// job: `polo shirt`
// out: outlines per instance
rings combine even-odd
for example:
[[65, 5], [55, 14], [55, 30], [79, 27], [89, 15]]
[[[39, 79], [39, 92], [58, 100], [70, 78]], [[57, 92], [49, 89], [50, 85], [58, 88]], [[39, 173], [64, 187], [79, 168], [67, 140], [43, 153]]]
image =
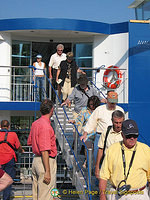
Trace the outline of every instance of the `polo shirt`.
[[[123, 140], [121, 133], [123, 131], [117, 132], [115, 132], [113, 128], [114, 127], [112, 127], [109, 132], [106, 142], [106, 146], [104, 154], [105, 152], [106, 154], [106, 150], [108, 149], [108, 147], [115, 143]], [[106, 135], [107, 130], [105, 130], [101, 135], [98, 143], [98, 147], [102, 149], [104, 148], [104, 143]]]
[[49, 67], [52, 67], [54, 69], [58, 69], [59, 66], [61, 61], [66, 60], [66, 54], [64, 53], [62, 53], [60, 57], [57, 53], [57, 52], [51, 56], [49, 63]]
[[124, 114], [124, 111], [120, 106], [116, 105], [116, 108], [114, 110], [110, 110], [109, 111], [108, 106], [109, 105], [106, 104], [102, 105], [98, 107], [94, 110], [87, 123], [84, 129], [84, 131], [88, 133], [88, 134], [90, 133], [97, 128], [97, 132], [101, 133], [105, 130], [106, 130], [108, 126], [112, 125], [112, 119], [111, 121], [112, 115], [112, 114], [115, 110], [119, 110], [123, 112]]
[[[77, 114], [78, 113], [80, 112], [82, 108], [87, 106], [88, 98], [79, 88], [79, 86], [78, 86], [74, 88], [71, 94], [71, 95], [68, 96], [68, 98], [70, 101], [74, 101], [75, 107], [74, 105], [74, 110]], [[91, 86], [88, 86], [88, 91], [87, 89], [86, 94], [90, 97], [94, 95], [99, 97], [101, 100], [100, 93]]]
[[[143, 143], [137, 142], [136, 151], [132, 166], [129, 173], [126, 183], [131, 185], [131, 189], [135, 189], [140, 188], [146, 185], [147, 184], [147, 180], [150, 181], [150, 149], [147, 145]], [[100, 172], [100, 178], [106, 180], [110, 180], [111, 184], [116, 187], [117, 187], [120, 182], [121, 181], [125, 179], [124, 174], [123, 162], [122, 160], [121, 141], [110, 146], [106, 152], [106, 153]], [[129, 168], [129, 164], [132, 156], [133, 150], [134, 152], [135, 147], [128, 149], [124, 144], [123, 146], [125, 154], [126, 168], [126, 176]]]
[[[16, 162], [17, 160], [16, 155], [14, 150], [7, 144], [6, 143], [2, 143], [1, 145], [0, 143], [0, 164], [2, 165], [8, 163], [14, 156]], [[19, 148], [20, 144], [17, 134], [14, 132], [8, 132], [7, 140], [13, 147], [17, 149]], [[5, 137], [5, 132], [0, 132], [0, 141], [3, 141]]]
[[32, 123], [32, 124], [30, 132], [27, 143], [30, 146], [32, 146], [32, 150], [35, 155], [41, 156], [41, 151], [47, 151], [49, 152], [49, 156], [54, 157], [57, 155], [56, 138], [53, 129], [51, 125], [50, 119], [49, 119], [43, 115], [39, 118], [39, 119]]

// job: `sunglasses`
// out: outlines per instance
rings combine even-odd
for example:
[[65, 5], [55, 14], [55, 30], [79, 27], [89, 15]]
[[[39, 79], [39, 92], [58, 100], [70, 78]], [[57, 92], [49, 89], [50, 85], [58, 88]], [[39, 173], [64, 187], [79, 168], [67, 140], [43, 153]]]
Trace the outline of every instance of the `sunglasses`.
[[138, 136], [139, 135], [130, 134], [132, 135], [128, 135], [124, 136], [127, 138], [125, 139], [137, 138]]

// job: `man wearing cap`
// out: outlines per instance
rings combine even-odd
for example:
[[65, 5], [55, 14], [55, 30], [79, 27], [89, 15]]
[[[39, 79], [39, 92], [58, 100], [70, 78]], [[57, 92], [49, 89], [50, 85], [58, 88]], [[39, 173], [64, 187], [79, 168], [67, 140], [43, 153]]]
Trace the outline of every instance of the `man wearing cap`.
[[[57, 86], [56, 79], [57, 71], [59, 66], [61, 62], [61, 61], [66, 60], [66, 55], [64, 52], [63, 54], [64, 46], [63, 44], [58, 44], [56, 48], [57, 51], [51, 56], [49, 63], [49, 77], [52, 81], [52, 85], [55, 90], [59, 89], [58, 90], [58, 95], [60, 99], [61, 93], [61, 88], [60, 88], [58, 84]], [[55, 99], [56, 96], [54, 91], [52, 91], [52, 99], [54, 103]]]
[[110, 91], [107, 94], [107, 103], [96, 108], [90, 117], [85, 127], [84, 128], [84, 133], [81, 137], [80, 139], [85, 141], [87, 137], [87, 134], [89, 134], [94, 130], [95, 130], [96, 128], [97, 132], [95, 139], [98, 142], [95, 142], [95, 148], [99, 149], [98, 148], [98, 143], [100, 136], [103, 131], [107, 129], [108, 126], [112, 125], [112, 119], [111, 121], [112, 114], [115, 110], [119, 110], [123, 112], [124, 114], [124, 111], [120, 106], [116, 105], [118, 101], [118, 95], [116, 92]]
[[[147, 185], [147, 182], [150, 182], [150, 149], [145, 143], [137, 142], [137, 138], [139, 134], [137, 125], [135, 121], [129, 119], [122, 123], [122, 132], [123, 142], [119, 142], [112, 145], [108, 148], [100, 173], [100, 181], [99, 185], [100, 193], [100, 200], [106, 200], [106, 195], [108, 200], [149, 200]], [[110, 191], [106, 191], [107, 180], [110, 180], [112, 186]]]
[[61, 62], [60, 65], [59, 69], [57, 71], [57, 75], [56, 80], [61, 87], [62, 87], [63, 101], [65, 101], [70, 94], [71, 94], [73, 89], [75, 86], [77, 82], [77, 72], [83, 74], [85, 74], [86, 73], [81, 70], [80, 70], [76, 63], [73, 59], [73, 52], [68, 52], [66, 55], [67, 59], [66, 60]]
[[45, 92], [44, 85], [45, 79], [44, 75], [44, 71], [45, 67], [46, 67], [44, 62], [42, 62], [42, 54], [41, 56], [40, 54], [36, 56], [37, 61], [33, 63], [33, 65], [35, 68], [33, 70], [34, 75], [33, 80], [35, 80], [35, 84], [36, 100], [38, 101], [42, 101], [44, 98], [44, 90]]

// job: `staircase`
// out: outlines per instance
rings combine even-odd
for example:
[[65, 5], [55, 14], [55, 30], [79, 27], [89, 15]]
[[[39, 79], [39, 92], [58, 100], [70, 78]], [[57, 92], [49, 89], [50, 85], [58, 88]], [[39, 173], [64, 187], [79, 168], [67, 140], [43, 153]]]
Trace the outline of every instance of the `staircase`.
[[[88, 170], [83, 168], [82, 166], [85, 159], [85, 155], [80, 155], [80, 151], [82, 144], [78, 137], [78, 139], [77, 150], [72, 151], [74, 150], [71, 149], [73, 142], [73, 125], [69, 123], [67, 118], [66, 115], [67, 113], [69, 120], [73, 119], [72, 110], [73, 112], [74, 105], [71, 106], [72, 111], [70, 111], [66, 106], [65, 108], [66, 114], [65, 114], [63, 109], [60, 105], [56, 104], [56, 108], [55, 108], [57, 116], [55, 118], [54, 116], [55, 125], [55, 129], [56, 137], [60, 147], [62, 154], [63, 158], [65, 161], [68, 168], [70, 178], [72, 182], [72, 185], [74, 185], [76, 189], [76, 193], [78, 193], [80, 199], [85, 200], [92, 199], [91, 195], [91, 196], [89, 196], [89, 192], [91, 194], [91, 192], [95, 193], [94, 197], [93, 198], [95, 200], [99, 199], [98, 192], [98, 187], [95, 186], [95, 177], [91, 176], [92, 185], [93, 185], [91, 190], [87, 189], [89, 184], [88, 177]], [[78, 166], [77, 164], [78, 161]]]

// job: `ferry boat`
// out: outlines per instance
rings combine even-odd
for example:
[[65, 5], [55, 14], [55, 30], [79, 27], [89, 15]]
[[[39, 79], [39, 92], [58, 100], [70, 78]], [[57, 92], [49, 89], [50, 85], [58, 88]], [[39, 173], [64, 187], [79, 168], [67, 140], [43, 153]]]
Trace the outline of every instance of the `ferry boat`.
[[[90, 21], [68, 19], [30, 18], [18, 19], [6, 19], [0, 20], [0, 114], [0, 120], [7, 119], [11, 122], [11, 129], [16, 131], [22, 143], [26, 148], [27, 156], [21, 156], [18, 164], [19, 172], [19, 179], [23, 180], [25, 186], [31, 177], [32, 150], [26, 146], [26, 142], [32, 122], [40, 116], [39, 109], [41, 103], [36, 101], [34, 89], [35, 85], [33, 81], [32, 65], [37, 54], [42, 54], [43, 60], [46, 64], [47, 68], [45, 86], [45, 97], [51, 98], [51, 84], [48, 78], [48, 65], [50, 57], [56, 50], [56, 45], [60, 43], [64, 44], [64, 52], [73, 51], [75, 59], [79, 67], [86, 71], [89, 79], [95, 88], [99, 90], [105, 98], [108, 90], [115, 90], [119, 96], [119, 105], [123, 107], [126, 113], [126, 118], [134, 119], [138, 123], [140, 133], [139, 140], [150, 145], [149, 132], [150, 92], [149, 93], [150, 55], [150, 26], [149, 21], [134, 21], [112, 24]], [[58, 167], [58, 182], [61, 183], [64, 181], [63, 177], [65, 176], [65, 182], [75, 185], [77, 198], [84, 199], [92, 199], [91, 188], [90, 183], [92, 179], [90, 170], [86, 179], [81, 168], [80, 170], [81, 158], [78, 157], [78, 150], [72, 151], [69, 139], [72, 132], [72, 125], [67, 123], [67, 118], [62, 109], [56, 102], [56, 115], [53, 119], [55, 123], [55, 130], [58, 142], [61, 163]], [[23, 197], [27, 199], [33, 198], [29, 193]], [[67, 115], [71, 118], [71, 112], [67, 110]], [[88, 191], [86, 194], [76, 191]], [[66, 171], [70, 172], [65, 175]], [[91, 167], [89, 162], [89, 168]]]

